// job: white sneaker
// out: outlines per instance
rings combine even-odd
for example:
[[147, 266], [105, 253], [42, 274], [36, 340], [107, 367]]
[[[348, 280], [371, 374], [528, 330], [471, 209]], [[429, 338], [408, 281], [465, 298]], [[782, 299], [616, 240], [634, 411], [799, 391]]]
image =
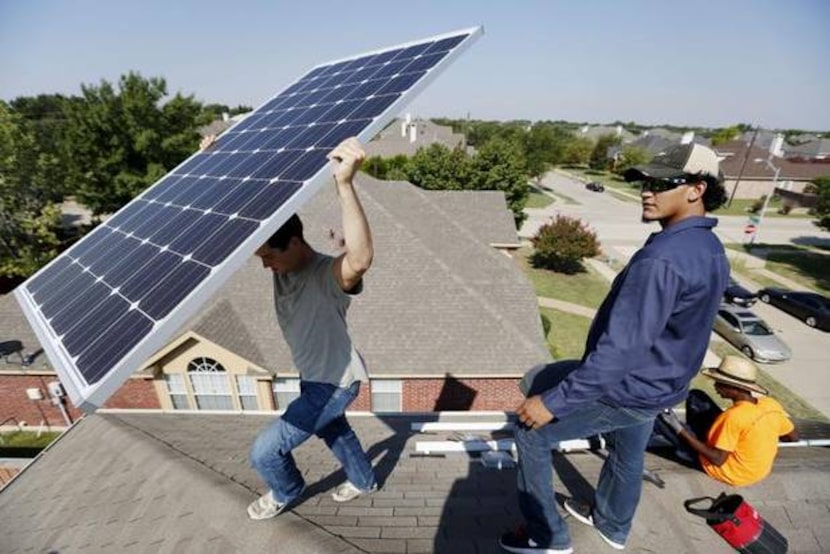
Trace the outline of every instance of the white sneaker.
[[349, 481], [346, 482], [337, 487], [332, 494], [332, 499], [336, 502], [348, 502], [364, 494], [370, 494], [377, 491], [377, 484], [375, 484], [367, 492], [358, 488]]
[[[272, 518], [285, 511], [292, 501], [281, 503], [274, 498], [273, 491], [269, 489], [269, 492], [250, 504], [247, 509], [249, 517], [254, 520], [260, 520]], [[295, 500], [300, 498], [305, 490], [304, 487]]]
[[604, 534], [601, 530], [597, 529], [594, 525], [592, 514], [592, 507], [588, 504], [577, 501], [573, 499], [566, 499], [563, 504], [564, 508], [576, 519], [582, 523], [594, 527], [600, 536], [608, 545], [617, 550], [621, 550], [625, 549], [625, 544], [612, 539]]

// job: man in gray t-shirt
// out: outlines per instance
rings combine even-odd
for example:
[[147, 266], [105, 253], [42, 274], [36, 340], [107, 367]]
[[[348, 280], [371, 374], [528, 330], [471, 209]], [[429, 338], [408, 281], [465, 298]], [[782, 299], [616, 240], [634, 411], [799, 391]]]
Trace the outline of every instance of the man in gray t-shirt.
[[305, 483], [290, 452], [313, 435], [323, 439], [343, 466], [348, 480], [337, 488], [332, 496], [335, 501], [344, 502], [378, 489], [369, 459], [345, 417], [345, 410], [358, 395], [360, 382], [369, 380], [363, 361], [353, 345], [347, 329], [346, 314], [352, 296], [362, 291], [362, 276], [370, 267], [373, 256], [372, 238], [366, 218], [353, 186], [353, 179], [366, 155], [359, 142], [352, 137], [338, 145], [328, 157], [334, 162], [333, 176], [341, 207], [345, 252], [335, 258], [318, 253], [304, 240], [302, 222], [295, 214], [255, 253], [274, 274], [275, 307], [279, 324], [292, 353], [293, 361], [301, 376], [301, 395], [290, 404], [282, 415], [259, 434], [251, 449], [252, 465], [269, 487], [269, 491], [247, 508], [251, 519], [266, 519], [277, 515], [302, 495]]

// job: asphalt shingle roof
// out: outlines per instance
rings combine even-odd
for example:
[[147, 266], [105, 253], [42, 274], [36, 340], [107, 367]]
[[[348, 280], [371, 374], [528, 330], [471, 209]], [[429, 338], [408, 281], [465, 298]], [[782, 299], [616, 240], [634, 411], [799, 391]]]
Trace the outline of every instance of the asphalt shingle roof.
[[[274, 418], [254, 415], [110, 414], [87, 416], [0, 493], [3, 553], [38, 551], [83, 552], [252, 552], [273, 551], [297, 553], [383, 552], [496, 553], [498, 536], [521, 521], [517, 505], [514, 469], [488, 469], [467, 454], [448, 454], [444, 457], [412, 457], [415, 441], [441, 438], [409, 432], [411, 420], [419, 418], [353, 416], [349, 418], [373, 461], [382, 489], [373, 495], [344, 504], [334, 503], [328, 493], [346, 478], [323, 443], [314, 438], [293, 452], [309, 487], [298, 507], [270, 521], [249, 522], [244, 507], [266, 490], [247, 462], [247, 453], [256, 433]], [[713, 481], [700, 472], [650, 454], [645, 464], [666, 482], [664, 490], [646, 482], [627, 551], [719, 554], [733, 551], [700, 519], [684, 512], [682, 500], [727, 491], [740, 493], [790, 542], [790, 553], [830, 551], [830, 479], [830, 451], [823, 448], [782, 448], [773, 474], [759, 485], [735, 490]], [[590, 495], [603, 461], [593, 453], [554, 454], [557, 492], [581, 497]], [[578, 552], [610, 552], [592, 529], [569, 520], [574, 545]]]

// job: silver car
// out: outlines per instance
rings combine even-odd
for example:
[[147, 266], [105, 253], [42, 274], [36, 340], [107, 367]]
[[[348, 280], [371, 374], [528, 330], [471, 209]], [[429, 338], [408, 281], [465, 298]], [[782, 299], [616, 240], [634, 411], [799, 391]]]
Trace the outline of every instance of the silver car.
[[748, 357], [759, 362], [779, 362], [788, 360], [791, 356], [791, 350], [785, 343], [775, 336], [769, 325], [748, 309], [737, 306], [722, 304], [715, 319], [714, 330], [740, 350]]

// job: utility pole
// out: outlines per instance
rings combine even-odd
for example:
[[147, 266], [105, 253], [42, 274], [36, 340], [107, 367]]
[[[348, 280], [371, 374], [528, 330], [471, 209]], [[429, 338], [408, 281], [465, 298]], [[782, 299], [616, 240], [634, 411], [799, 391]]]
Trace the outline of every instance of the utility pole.
[[761, 126], [756, 126], [756, 128], [745, 154], [741, 167], [734, 186], [726, 206], [727, 208], [730, 207], [741, 179], [751, 151], [753, 147], [759, 132]]

